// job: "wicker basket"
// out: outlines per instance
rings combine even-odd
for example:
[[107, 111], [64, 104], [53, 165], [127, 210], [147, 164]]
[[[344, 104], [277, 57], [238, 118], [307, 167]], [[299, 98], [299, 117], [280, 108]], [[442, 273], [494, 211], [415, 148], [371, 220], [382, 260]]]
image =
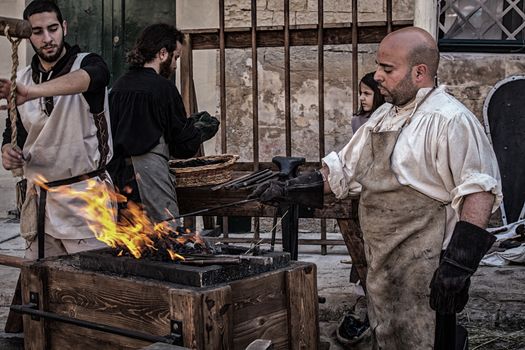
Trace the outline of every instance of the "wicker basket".
[[[232, 169], [233, 165], [237, 160], [240, 157], [236, 155], [214, 155], [181, 160], [173, 160], [169, 161], [170, 168], [170, 172], [176, 175], [176, 187], [194, 187], [220, 184], [228, 181], [231, 179], [233, 170]], [[221, 162], [202, 166], [184, 167], [179, 167], [183, 164], [193, 160], [219, 161]]]

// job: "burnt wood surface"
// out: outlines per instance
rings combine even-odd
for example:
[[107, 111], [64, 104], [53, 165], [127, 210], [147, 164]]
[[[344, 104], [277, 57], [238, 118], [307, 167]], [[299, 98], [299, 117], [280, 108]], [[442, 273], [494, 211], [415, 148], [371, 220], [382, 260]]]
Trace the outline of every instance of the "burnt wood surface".
[[[46, 311], [48, 308], [48, 293], [49, 289], [48, 278], [48, 270], [38, 263], [21, 268], [21, 275], [22, 299], [23, 304], [38, 303], [37, 309]], [[48, 334], [48, 322], [42, 319], [31, 321], [31, 316], [27, 315], [23, 315], [23, 322], [24, 334], [31, 334], [31, 336], [24, 336], [24, 350], [38, 350], [47, 349], [49, 345]], [[38, 300], [30, 297], [33, 292], [38, 298]]]
[[[319, 44], [318, 39], [318, 24], [307, 25], [289, 25], [289, 46], [316, 46]], [[323, 45], [343, 45], [352, 43], [352, 23], [338, 23], [336, 24], [325, 24], [323, 30]], [[183, 32], [190, 35], [193, 50], [210, 49], [220, 49], [220, 33], [219, 29], [196, 29], [194, 30], [184, 30]], [[357, 32], [357, 42], [360, 44], [378, 43], [387, 35], [387, 25], [386, 21], [379, 21], [375, 22], [364, 22], [358, 23]], [[256, 42], [257, 47], [285, 47], [285, 26], [258, 26]], [[228, 49], [252, 48], [252, 29], [249, 27], [236, 27], [234, 28], [225, 28], [224, 33], [225, 48]], [[392, 30], [395, 30], [412, 25], [413, 21], [402, 20], [393, 22]]]
[[[290, 319], [288, 323], [289, 329], [289, 336], [290, 350], [308, 349], [316, 349], [319, 345], [318, 297], [316, 281], [316, 265], [310, 265], [300, 269], [291, 270], [286, 272], [286, 288], [288, 300], [288, 312]], [[316, 293], [304, 293], [313, 289]], [[302, 298], [300, 297], [306, 295], [308, 299]], [[312, 333], [312, 329], [317, 330]]]
[[[137, 259], [125, 256], [118, 257], [114, 256], [111, 249], [102, 249], [94, 251], [82, 252], [70, 260], [72, 264], [81, 268], [96, 271], [116, 273], [123, 276], [136, 276], [171, 282], [183, 285], [199, 287], [210, 286], [241, 279], [272, 270], [278, 269], [289, 265], [290, 257], [288, 253], [274, 252], [267, 252], [260, 256], [240, 255], [220, 255], [202, 256], [197, 260], [203, 265], [208, 258], [212, 259], [209, 266], [194, 266], [173, 262], [164, 262], [145, 259]], [[239, 263], [231, 264], [232, 259], [237, 259]], [[221, 258], [225, 260], [226, 264], [220, 265]], [[186, 255], [189, 261], [191, 256]]]

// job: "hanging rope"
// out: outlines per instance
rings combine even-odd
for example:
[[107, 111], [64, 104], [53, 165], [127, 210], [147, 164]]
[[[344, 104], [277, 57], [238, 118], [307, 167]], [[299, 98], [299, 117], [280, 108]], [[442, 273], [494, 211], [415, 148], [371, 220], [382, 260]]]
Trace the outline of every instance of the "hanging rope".
[[[16, 101], [16, 80], [18, 67], [19, 63], [18, 56], [18, 47], [21, 41], [21, 38], [13, 39], [9, 34], [9, 25], [6, 25], [4, 29], [4, 33], [7, 39], [11, 42], [12, 46], [12, 53], [11, 58], [12, 58], [11, 83], [11, 88], [10, 93], [8, 97], [8, 102], [9, 116], [11, 124], [11, 145], [13, 148], [17, 147], [17, 127], [16, 120], [17, 122]], [[23, 168], [13, 169], [12, 172], [13, 176], [23, 176]]]

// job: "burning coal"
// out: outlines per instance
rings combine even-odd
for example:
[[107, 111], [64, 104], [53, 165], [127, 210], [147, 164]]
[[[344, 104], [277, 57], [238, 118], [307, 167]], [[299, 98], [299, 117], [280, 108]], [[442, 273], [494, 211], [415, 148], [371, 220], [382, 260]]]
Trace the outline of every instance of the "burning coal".
[[[48, 181], [41, 176], [35, 181], [37, 185], [44, 188], [49, 192], [56, 193], [60, 197], [78, 198], [82, 203], [78, 209], [97, 239], [115, 249], [115, 255], [129, 255], [138, 259], [145, 257], [155, 260], [184, 260], [183, 254], [193, 253], [210, 254], [213, 250], [198, 234], [180, 228], [175, 219], [154, 224], [147, 216], [142, 206], [127, 200], [126, 197], [116, 192], [106, 183], [101, 183], [89, 178], [87, 189], [81, 192], [70, 187], [48, 187], [44, 184]], [[117, 203], [126, 203], [126, 208], [118, 210]]]

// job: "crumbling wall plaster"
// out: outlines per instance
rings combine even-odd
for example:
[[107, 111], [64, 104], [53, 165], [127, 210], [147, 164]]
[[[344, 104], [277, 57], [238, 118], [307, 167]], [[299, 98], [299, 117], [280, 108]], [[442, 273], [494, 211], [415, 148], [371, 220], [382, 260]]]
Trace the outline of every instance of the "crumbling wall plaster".
[[438, 73], [440, 83], [447, 85], [448, 91], [469, 108], [476, 116], [481, 121], [483, 121], [483, 105], [488, 94], [494, 85], [500, 81], [512, 75], [521, 75], [525, 74], [525, 54], [499, 54], [477, 53], [442, 53], [441, 58], [440, 67]]
[[[305, 157], [312, 162], [319, 159], [318, 147], [319, 143], [318, 71], [318, 58], [317, 47], [293, 47], [290, 52], [291, 60], [290, 84], [291, 100], [292, 154]], [[258, 50], [258, 70], [259, 154], [260, 161], [270, 161], [274, 155], [285, 154], [285, 106], [284, 52], [282, 48], [263, 48]], [[252, 62], [250, 50], [228, 50], [226, 56], [227, 126], [228, 152], [239, 154], [242, 160], [249, 161], [253, 160], [253, 151], [251, 145], [253, 141], [252, 104]], [[325, 47], [325, 146], [327, 152], [342, 148], [348, 141], [352, 134], [350, 124], [352, 109], [351, 47], [347, 45]], [[374, 53], [377, 45], [362, 45], [359, 50], [360, 70], [364, 73], [374, 69]]]

